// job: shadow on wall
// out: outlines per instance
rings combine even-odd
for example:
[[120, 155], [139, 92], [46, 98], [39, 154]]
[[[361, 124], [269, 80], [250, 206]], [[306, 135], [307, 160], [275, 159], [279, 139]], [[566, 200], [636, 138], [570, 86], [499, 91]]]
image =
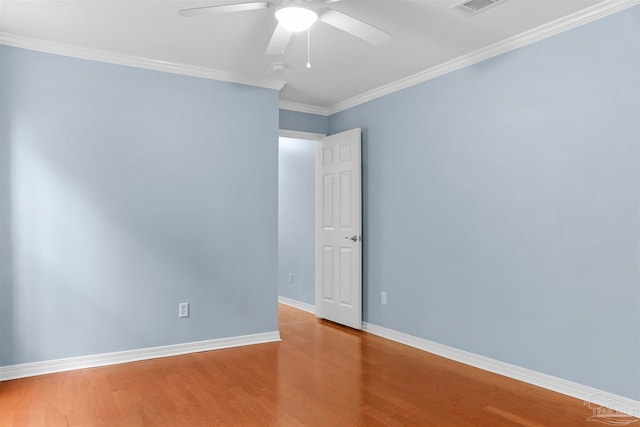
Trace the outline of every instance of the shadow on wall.
[[[5, 122], [0, 124], [1, 131], [0, 136], [0, 344], [0, 366], [4, 365], [9, 356], [6, 352], [14, 346], [9, 341], [12, 336], [11, 331], [13, 327], [12, 321], [13, 317], [13, 274], [12, 263], [13, 259], [11, 225], [12, 221], [11, 204], [11, 173], [10, 164], [11, 152], [7, 137], [9, 124]], [[2, 106], [0, 104], [0, 115], [6, 119]]]
[[[2, 229], [3, 272], [13, 272], [13, 277], [3, 278], [3, 337], [9, 340], [4, 347], [3, 363], [8, 365], [80, 355], [203, 340], [209, 338], [203, 328], [194, 327], [193, 320], [209, 317], [206, 322], [217, 323], [249, 308], [251, 296], [247, 287], [226, 285], [242, 277], [241, 265], [231, 260], [243, 258], [240, 250], [226, 243], [224, 253], [213, 243], [227, 240], [222, 228], [239, 229], [251, 220], [240, 214], [209, 221], [222, 213], [215, 202], [203, 200], [203, 194], [215, 193], [220, 200], [234, 200], [247, 206], [252, 204], [243, 188], [250, 186], [249, 180], [220, 188], [212, 188], [211, 182], [223, 182], [225, 177], [220, 168], [211, 167], [218, 147], [207, 144], [187, 144], [177, 139], [154, 147], [154, 161], [146, 161], [150, 146], [133, 142], [116, 147], [111, 144], [47, 144], [42, 139], [22, 138], [12, 147], [11, 165], [3, 165], [3, 175], [11, 167], [11, 177], [3, 178]], [[190, 327], [162, 313], [174, 313], [176, 301], [190, 300], [194, 309]], [[229, 303], [214, 310], [202, 306], [215, 301], [245, 301], [246, 308]], [[243, 322], [235, 322], [237, 329], [225, 333], [231, 336], [245, 334]], [[87, 139], [78, 135], [76, 143]]]
[[314, 253], [315, 231], [315, 141], [287, 138], [279, 138], [278, 225], [279, 266], [278, 271], [278, 295], [313, 305], [315, 304], [314, 287], [314, 276], [315, 260]]
[[[0, 278], [2, 286], [0, 344], [1, 364], [10, 365], [268, 332], [278, 329], [275, 282], [277, 231], [277, 91], [68, 58], [2, 46], [0, 113]], [[177, 318], [179, 302], [191, 302], [191, 315], [187, 320]]]

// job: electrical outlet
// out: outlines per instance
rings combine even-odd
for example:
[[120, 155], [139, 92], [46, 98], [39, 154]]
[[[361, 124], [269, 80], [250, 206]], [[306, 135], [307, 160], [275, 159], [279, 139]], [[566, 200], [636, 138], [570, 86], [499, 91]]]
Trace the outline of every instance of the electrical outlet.
[[387, 293], [385, 292], [381, 292], [381, 303], [382, 305], [386, 305], [387, 303]]
[[289, 273], [288, 282], [291, 283], [293, 282], [293, 273]]
[[179, 306], [179, 316], [180, 318], [184, 318], [189, 317], [189, 303], [187, 302], [183, 303], [180, 303]]

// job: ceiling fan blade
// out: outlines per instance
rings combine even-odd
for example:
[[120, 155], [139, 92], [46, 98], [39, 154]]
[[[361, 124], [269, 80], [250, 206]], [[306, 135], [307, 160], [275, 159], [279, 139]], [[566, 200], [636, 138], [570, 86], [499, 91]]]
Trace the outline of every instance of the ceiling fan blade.
[[278, 24], [274, 31], [266, 50], [266, 55], [271, 55], [282, 54], [286, 49], [289, 43], [293, 33], [286, 29], [280, 24]]
[[369, 24], [333, 9], [328, 9], [319, 15], [319, 20], [325, 23], [355, 36], [375, 45], [382, 45], [392, 38], [390, 34]]
[[218, 5], [194, 8], [184, 9], [178, 11], [178, 14], [184, 17], [189, 17], [203, 15], [210, 15], [254, 10], [261, 9], [265, 9], [269, 7], [269, 2], [263, 1], [252, 2], [232, 4]]

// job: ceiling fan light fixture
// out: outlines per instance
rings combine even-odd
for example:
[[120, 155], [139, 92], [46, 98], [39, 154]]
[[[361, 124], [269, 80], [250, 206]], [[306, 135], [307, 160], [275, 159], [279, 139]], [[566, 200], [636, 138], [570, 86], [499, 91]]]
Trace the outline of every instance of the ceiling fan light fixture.
[[275, 14], [276, 18], [283, 27], [292, 32], [300, 32], [308, 29], [318, 19], [318, 15], [313, 10], [298, 6], [286, 6], [277, 10]]

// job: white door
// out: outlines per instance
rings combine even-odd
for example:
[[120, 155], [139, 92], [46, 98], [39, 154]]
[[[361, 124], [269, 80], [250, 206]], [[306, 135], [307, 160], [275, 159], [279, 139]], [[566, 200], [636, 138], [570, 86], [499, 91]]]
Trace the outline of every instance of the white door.
[[316, 148], [316, 257], [315, 268], [316, 316], [357, 329], [361, 329], [362, 313], [362, 248], [361, 225], [361, 129], [355, 129], [320, 139]]

